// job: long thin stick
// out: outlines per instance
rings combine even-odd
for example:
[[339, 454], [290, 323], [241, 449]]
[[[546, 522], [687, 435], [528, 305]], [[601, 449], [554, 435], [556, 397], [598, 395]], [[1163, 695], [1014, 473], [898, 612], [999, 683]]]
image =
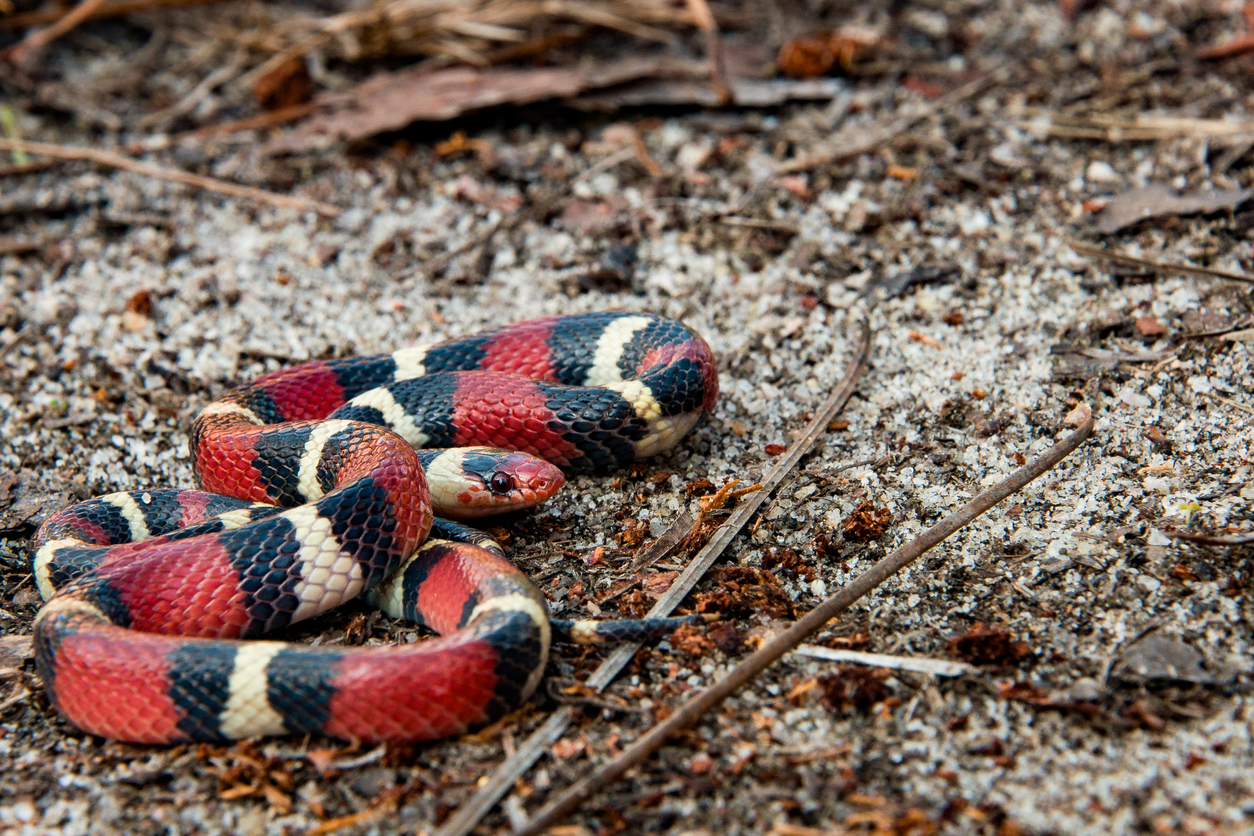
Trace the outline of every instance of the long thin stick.
[[1254, 284], [1254, 277], [1244, 274], [1188, 265], [1162, 262], [1138, 257], [1073, 240], [1066, 240], [1067, 245], [1078, 254], [1107, 261], [1124, 266], [1141, 268], [1162, 274], [1176, 274], [1207, 278], [1218, 278]]
[[19, 65], [44, 46], [73, 29], [96, 12], [105, 0], [83, 0], [80, 4], [54, 24], [46, 29], [31, 32], [19, 43], [0, 53], [0, 61], [7, 60]]
[[[220, 1], [218, 0], [124, 0], [96, 8], [89, 16], [90, 20], [121, 16], [132, 13], [160, 7], [194, 5]], [[76, 10], [59, 8], [43, 9], [0, 17], [0, 31], [26, 28], [54, 23], [63, 19]]]
[[687, 0], [687, 5], [697, 25], [703, 32], [706, 38], [708, 55], [711, 66], [711, 80], [720, 105], [725, 106], [733, 102], [734, 96], [726, 81], [727, 77], [724, 54], [719, 29], [713, 14], [705, 0]]
[[1042, 455], [919, 536], [883, 559], [763, 646], [708, 688], [695, 694], [665, 720], [657, 724], [619, 755], [587, 777], [575, 783], [514, 832], [515, 836], [536, 836], [561, 821], [593, 794], [659, 749], [672, 734], [693, 724], [706, 712], [798, 645], [806, 638], [900, 570], [992, 507], [1053, 467], [1092, 435], [1095, 420], [1091, 417], [1082, 427]]
[[22, 150], [32, 154], [67, 160], [88, 161], [171, 182], [176, 182], [214, 192], [276, 206], [304, 211], [313, 211], [328, 217], [335, 217], [342, 211], [335, 206], [310, 199], [281, 194], [142, 162], [113, 152], [97, 149], [64, 146], [53, 144], [0, 138], [0, 151]]
[[[863, 322], [854, 355], [844, 377], [807, 426], [803, 434], [761, 480], [762, 489], [744, 497], [733, 512], [645, 617], [665, 617], [684, 598], [777, 486], [781, 484], [802, 457], [807, 454], [851, 396], [865, 369], [870, 351], [871, 329]], [[488, 782], [441, 827], [436, 836], [466, 836], [513, 785], [562, 735], [573, 719], [575, 708], [563, 705], [502, 764]], [[637, 642], [618, 646], [587, 680], [586, 685], [599, 691], [609, 684], [641, 647]]]

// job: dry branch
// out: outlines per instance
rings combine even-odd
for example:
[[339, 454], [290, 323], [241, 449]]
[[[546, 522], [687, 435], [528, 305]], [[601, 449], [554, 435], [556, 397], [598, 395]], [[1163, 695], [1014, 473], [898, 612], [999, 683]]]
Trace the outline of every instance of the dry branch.
[[[871, 328], [863, 323], [853, 358], [845, 375], [805, 429], [802, 435], [760, 481], [761, 489], [747, 495], [647, 614], [645, 618], [666, 617], [687, 595], [732, 540], [817, 441], [851, 396], [866, 367], [870, 350]], [[574, 717], [574, 708], [562, 706], [506, 760], [484, 786], [441, 827], [436, 836], [466, 836], [513, 785], [561, 736]], [[598, 691], [605, 688], [642, 646], [637, 643], [621, 645], [594, 671], [585, 684]], [[690, 525], [683, 516], [675, 525]]]
[[142, 162], [116, 153], [99, 149], [71, 147], [47, 143], [0, 138], [0, 151], [19, 151], [71, 161], [88, 161], [154, 178], [183, 184], [210, 191], [285, 208], [314, 212], [329, 217], [336, 217], [341, 211], [332, 205], [305, 198], [280, 194], [204, 176]]
[[0, 61], [7, 60], [17, 64], [22, 63], [44, 46], [68, 32], [90, 17], [102, 5], [104, 0], [83, 0], [80, 4], [47, 29], [31, 32], [19, 43], [0, 53]]
[[733, 103], [733, 95], [727, 83], [727, 73], [720, 33], [714, 16], [705, 0], [687, 0], [688, 7], [697, 25], [703, 32], [706, 38], [708, 55], [711, 66], [711, 80], [720, 104], [724, 106]]
[[1067, 245], [1077, 254], [1107, 261], [1123, 266], [1139, 268], [1162, 274], [1175, 274], [1206, 278], [1216, 278], [1249, 283], [1254, 283], [1254, 277], [1244, 274], [1187, 265], [1169, 263], [1142, 258], [1080, 242], [1068, 240]]
[[1036, 459], [905, 545], [887, 556], [740, 663], [717, 682], [688, 699], [665, 720], [657, 724], [619, 755], [587, 777], [577, 782], [543, 808], [523, 826], [514, 830], [515, 836], [537, 836], [564, 819], [593, 794], [659, 749], [675, 733], [693, 724], [705, 713], [838, 615], [899, 571], [992, 507], [1053, 467], [1092, 435], [1095, 421], [1091, 417], [1083, 426]]
[[[220, 0], [121, 0], [117, 2], [104, 4], [93, 10], [85, 19], [94, 20], [116, 17], [155, 8], [206, 4]], [[51, 9], [43, 9], [0, 17], [0, 31], [20, 29], [57, 23], [76, 10], [65, 6]]]

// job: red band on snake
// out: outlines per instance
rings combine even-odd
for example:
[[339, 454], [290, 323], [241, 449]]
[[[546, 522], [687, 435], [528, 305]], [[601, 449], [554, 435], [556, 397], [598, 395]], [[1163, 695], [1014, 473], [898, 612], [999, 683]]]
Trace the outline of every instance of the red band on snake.
[[[191, 453], [202, 491], [153, 491], [111, 495], [70, 509], [47, 521], [38, 534], [37, 578], [50, 599], [35, 620], [37, 666], [54, 706], [75, 725], [96, 735], [136, 742], [212, 741], [283, 733], [316, 733], [363, 741], [432, 739], [457, 734], [516, 708], [533, 692], [543, 673], [551, 636], [544, 596], [483, 537], [446, 522], [432, 540], [432, 500], [418, 448], [488, 445], [536, 455], [566, 469], [603, 472], [671, 448], [716, 403], [718, 387], [714, 358], [704, 340], [678, 322], [648, 315], [606, 313], [533, 320], [394, 354], [313, 363], [265, 375], [209, 404], [192, 424]], [[394, 615], [415, 619], [443, 635], [421, 644], [371, 649], [323, 648], [247, 639], [315, 615], [372, 588], [372, 599]], [[443, 515], [477, 516], [489, 510], [493, 498], [516, 492], [524, 505], [544, 499], [561, 485], [561, 474], [527, 456], [494, 470], [483, 453], [456, 454], [470, 485], [435, 491]]]

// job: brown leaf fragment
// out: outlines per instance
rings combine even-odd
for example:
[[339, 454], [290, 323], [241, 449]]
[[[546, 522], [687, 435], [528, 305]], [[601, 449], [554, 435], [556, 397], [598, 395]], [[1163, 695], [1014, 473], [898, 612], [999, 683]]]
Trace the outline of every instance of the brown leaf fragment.
[[287, 61], [279, 64], [259, 77], [253, 84], [252, 92], [262, 109], [268, 111], [275, 111], [304, 104], [312, 99], [313, 83], [304, 58], [295, 57]]
[[776, 60], [779, 70], [785, 74], [797, 79], [807, 79], [826, 75], [835, 65], [837, 58], [826, 35], [810, 35], [792, 39], [781, 47]]
[[676, 651], [691, 658], [699, 658], [708, 656], [715, 648], [715, 643], [704, 630], [695, 626], [685, 624], [676, 629], [669, 637], [670, 644]]
[[834, 710], [843, 710], [849, 708], [864, 712], [892, 694], [885, 681], [893, 675], [889, 669], [855, 665], [839, 665], [835, 672], [819, 678], [819, 685], [823, 690], [824, 702]]
[[706, 496], [716, 491], [715, 487], [712, 481], [704, 477], [700, 477], [684, 485], [684, 493], [690, 496]]
[[870, 501], [865, 501], [852, 511], [843, 524], [842, 529], [844, 538], [850, 541], [864, 543], [873, 541], [883, 535], [892, 519], [892, 513], [887, 509], [876, 509]]
[[1148, 219], [1174, 215], [1205, 214], [1222, 211], [1231, 211], [1254, 196], [1254, 189], [1214, 190], [1178, 195], [1169, 187], [1164, 184], [1153, 184], [1128, 191], [1110, 201], [1097, 221], [1096, 227], [1099, 232], [1110, 234]]
[[1173, 566], [1169, 572], [1170, 576], [1176, 579], [1184, 581], [1197, 581], [1198, 579], [1192, 568], [1184, 564], [1178, 563]]
[[125, 304], [125, 311], [147, 317], [151, 314], [153, 305], [150, 293], [147, 289], [142, 289], [130, 296]]
[[1139, 333], [1143, 336], [1161, 336], [1169, 333], [1169, 329], [1164, 325], [1151, 317], [1138, 317], [1134, 323]]
[[965, 633], [955, 637], [948, 642], [948, 651], [953, 655], [971, 664], [986, 665], [1005, 665], [1017, 663], [1032, 654], [1032, 648], [1028, 643], [1014, 640], [1013, 636], [1008, 630], [995, 628], [986, 628], [982, 622], [977, 622]]
[[850, 69], [856, 60], [874, 48], [879, 42], [878, 36], [870, 31], [850, 28], [839, 30], [814, 33], [794, 38], [782, 46], [777, 56], [776, 63], [781, 72], [796, 79], [809, 79], [825, 75], [839, 63], [844, 70]]
[[645, 522], [638, 520], [628, 520], [624, 522], [623, 529], [614, 537], [623, 548], [633, 548], [641, 544], [649, 532], [649, 527]]
[[742, 637], [731, 622], [726, 622], [709, 631], [708, 636], [714, 643], [718, 650], [728, 656], [737, 656], [744, 652], [746, 645]]
[[642, 581], [642, 587], [646, 593], [656, 599], [666, 592], [670, 587], [678, 575], [678, 571], [668, 571], [666, 572], [653, 573], [645, 575]]
[[1094, 715], [1100, 712], [1100, 706], [1090, 701], [1079, 701], [1072, 699], [1064, 692], [1049, 692], [1027, 681], [1018, 681], [1002, 685], [999, 690], [999, 696], [1005, 700], [1019, 702], [1039, 707], [1067, 711], [1072, 711], [1089, 715]]
[[696, 595], [696, 611], [703, 613], [719, 613], [725, 618], [741, 618], [760, 613], [776, 618], [794, 618], [795, 606], [785, 590], [778, 583], [770, 572], [750, 567], [731, 566], [719, 568], [715, 577], [719, 589]]
[[762, 556], [761, 565], [763, 569], [774, 570], [781, 570], [799, 575], [809, 581], [816, 579], [817, 575], [815, 568], [794, 549], [786, 548], [782, 549], [770, 549]]
[[[589, 89], [614, 85], [681, 69], [661, 59], [634, 57], [610, 62], [586, 62], [575, 65], [530, 68], [457, 66], [433, 71], [422, 67], [376, 74], [351, 91], [326, 98], [329, 111], [308, 120], [299, 133], [307, 135], [328, 135], [353, 141], [404, 127], [414, 121], [445, 121], [468, 112], [508, 104], [516, 105], [572, 96]], [[690, 62], [689, 71], [703, 73], [707, 70], [703, 62]]]

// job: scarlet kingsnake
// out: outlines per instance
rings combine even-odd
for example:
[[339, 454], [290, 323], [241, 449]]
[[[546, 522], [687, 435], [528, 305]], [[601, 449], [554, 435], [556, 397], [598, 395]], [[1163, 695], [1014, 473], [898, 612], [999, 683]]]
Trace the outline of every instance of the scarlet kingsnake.
[[[546, 664], [551, 632], [545, 599], [487, 537], [454, 522], [434, 522], [422, 457], [414, 448], [485, 445], [534, 454], [571, 470], [602, 472], [669, 449], [714, 405], [719, 391], [714, 358], [704, 340], [678, 322], [651, 315], [606, 313], [538, 319], [393, 354], [311, 363], [263, 376], [216, 399], [197, 416], [190, 434], [194, 466], [203, 490], [115, 493], [50, 517], [37, 534], [36, 576], [48, 601], [34, 623], [37, 665], [51, 701], [71, 722], [96, 735], [137, 742], [209, 741], [282, 733], [318, 733], [356, 740], [426, 740], [460, 733], [515, 709], [535, 690]], [[371, 589], [374, 603], [443, 634], [438, 639], [398, 647], [359, 649], [238, 641], [310, 617]], [[512, 492], [521, 507], [541, 501], [563, 484], [560, 471], [527, 455], [497, 459], [482, 451], [455, 454], [472, 482], [437, 494], [441, 515], [471, 517], [488, 511], [476, 502]]]

